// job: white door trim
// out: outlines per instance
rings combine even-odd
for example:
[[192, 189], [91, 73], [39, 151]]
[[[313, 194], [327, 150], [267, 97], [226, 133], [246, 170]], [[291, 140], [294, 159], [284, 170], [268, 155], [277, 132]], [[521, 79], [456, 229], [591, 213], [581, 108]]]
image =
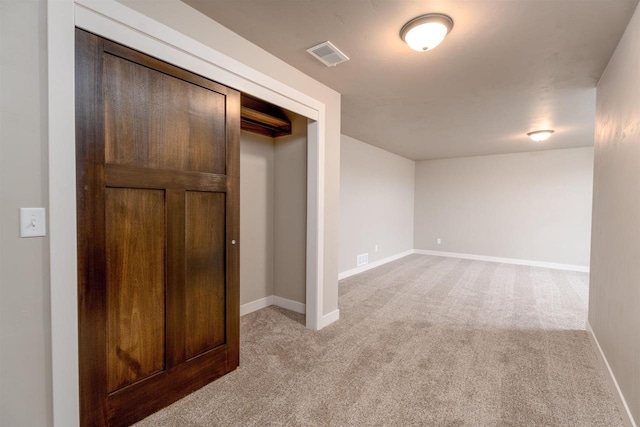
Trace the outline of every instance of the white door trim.
[[50, 279], [51, 285], [52, 385], [54, 426], [70, 426], [79, 425], [77, 281], [75, 143], [75, 69], [74, 30], [75, 26], [128, 46], [226, 85], [281, 106], [308, 118], [307, 212], [307, 242], [306, 325], [312, 329], [321, 329], [326, 323], [323, 314], [324, 193], [326, 115], [324, 103], [295, 89], [113, 0], [48, 0], [47, 22], [48, 30], [49, 143]]

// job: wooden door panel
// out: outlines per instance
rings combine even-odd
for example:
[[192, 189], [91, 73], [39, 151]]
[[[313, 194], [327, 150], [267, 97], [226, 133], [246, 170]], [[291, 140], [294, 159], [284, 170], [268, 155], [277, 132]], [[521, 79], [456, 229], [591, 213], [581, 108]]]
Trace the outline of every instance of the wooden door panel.
[[225, 203], [225, 193], [195, 192], [189, 190], [186, 194], [185, 248], [186, 260], [185, 296], [186, 306], [186, 356], [190, 358], [225, 343]]
[[106, 243], [107, 329], [107, 383], [109, 393], [164, 369], [165, 263], [165, 210], [164, 191], [153, 190], [106, 188]]
[[105, 148], [106, 162], [144, 167], [225, 174], [225, 97], [216, 92], [111, 54], [106, 54], [104, 58]]
[[179, 172], [168, 170], [135, 167], [113, 164], [107, 164], [105, 167], [105, 179], [108, 186], [129, 188], [134, 187], [155, 189], [159, 188], [181, 190], [225, 192], [227, 188], [227, 176], [218, 174], [206, 174], [194, 172]]
[[78, 242], [78, 295], [80, 387], [80, 417], [82, 425], [130, 425], [230, 371], [239, 365], [239, 244], [230, 242], [239, 239], [239, 163], [240, 97], [238, 92], [149, 56], [77, 29], [76, 34], [76, 147]]
[[[109, 395], [109, 404], [107, 408], [109, 422], [102, 424], [128, 426], [159, 409], [164, 407], [195, 390], [204, 386], [213, 380], [229, 372], [228, 366], [231, 351], [227, 351], [227, 346], [224, 345], [188, 360], [179, 365], [162, 372], [132, 386], [123, 388]], [[98, 423], [84, 423], [90, 425], [101, 425]]]

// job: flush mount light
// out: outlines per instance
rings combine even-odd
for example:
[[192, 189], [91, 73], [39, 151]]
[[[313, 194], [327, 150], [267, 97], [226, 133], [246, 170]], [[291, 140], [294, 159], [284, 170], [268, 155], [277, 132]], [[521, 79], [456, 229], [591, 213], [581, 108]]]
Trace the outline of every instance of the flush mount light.
[[538, 130], [540, 131], [535, 131], [527, 133], [528, 136], [534, 141], [539, 142], [547, 140], [551, 135], [555, 131], [553, 130]]
[[440, 44], [453, 27], [453, 20], [447, 15], [436, 13], [432, 13], [419, 16], [411, 20], [404, 25], [400, 32], [401, 39], [407, 43], [412, 50], [421, 51], [425, 51], [433, 49]]

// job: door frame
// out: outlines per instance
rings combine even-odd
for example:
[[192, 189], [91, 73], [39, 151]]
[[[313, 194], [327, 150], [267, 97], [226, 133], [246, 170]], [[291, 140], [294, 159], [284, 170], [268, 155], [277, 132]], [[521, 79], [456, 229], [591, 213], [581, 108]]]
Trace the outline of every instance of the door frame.
[[165, 61], [225, 85], [283, 107], [308, 118], [307, 143], [306, 327], [317, 331], [329, 323], [323, 316], [325, 138], [326, 132], [326, 112], [324, 103], [136, 11], [114, 0], [47, 0], [49, 149], [49, 205], [51, 309], [52, 392], [54, 425], [66, 426], [79, 425], [77, 280], [75, 142], [75, 54], [74, 31], [76, 26]]

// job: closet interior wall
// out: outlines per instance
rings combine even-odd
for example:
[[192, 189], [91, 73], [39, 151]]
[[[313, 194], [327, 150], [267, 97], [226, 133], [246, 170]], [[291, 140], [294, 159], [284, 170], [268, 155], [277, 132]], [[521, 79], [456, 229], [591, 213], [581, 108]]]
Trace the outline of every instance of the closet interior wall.
[[292, 135], [272, 138], [245, 131], [241, 131], [240, 184], [241, 205], [240, 210], [241, 249], [240, 254], [240, 304], [245, 305], [274, 295], [304, 305], [306, 296], [306, 257], [307, 151], [307, 118], [288, 112], [292, 122]]

